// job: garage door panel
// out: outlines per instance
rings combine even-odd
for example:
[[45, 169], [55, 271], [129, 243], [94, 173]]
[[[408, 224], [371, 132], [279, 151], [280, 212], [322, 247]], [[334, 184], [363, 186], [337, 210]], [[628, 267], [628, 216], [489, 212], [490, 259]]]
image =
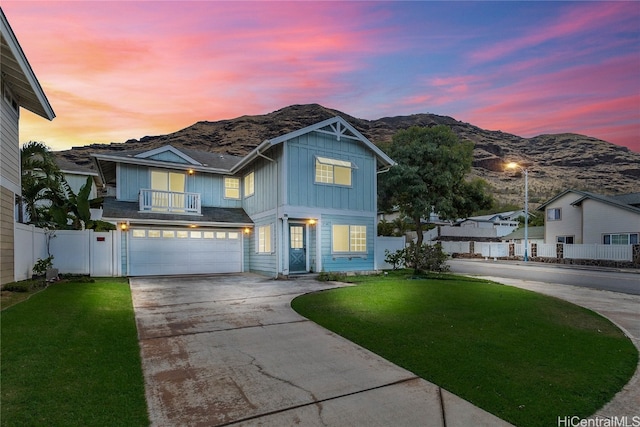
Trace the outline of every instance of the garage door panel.
[[[148, 237], [150, 232], [136, 234], [145, 236], [130, 238], [129, 259], [130, 275], [158, 275], [191, 274], [226, 273], [240, 272], [242, 268], [242, 239], [203, 238], [203, 235], [212, 235], [208, 233], [191, 233], [186, 237]], [[212, 231], [215, 236], [227, 236], [226, 230], [205, 230]], [[177, 233], [162, 233], [166, 230], [160, 230], [160, 236], [177, 236]], [[155, 231], [152, 235], [158, 235]]]

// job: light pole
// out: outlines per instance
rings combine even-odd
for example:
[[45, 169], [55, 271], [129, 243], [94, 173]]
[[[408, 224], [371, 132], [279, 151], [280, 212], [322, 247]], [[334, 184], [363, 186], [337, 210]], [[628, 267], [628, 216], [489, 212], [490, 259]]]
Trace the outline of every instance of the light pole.
[[511, 162], [506, 165], [507, 168], [512, 169], [520, 169], [524, 173], [525, 183], [525, 195], [524, 193], [525, 200], [524, 204], [525, 218], [524, 241], [524, 261], [527, 262], [528, 260], [528, 218], [529, 214], [528, 213], [528, 169], [521, 166], [514, 162]]

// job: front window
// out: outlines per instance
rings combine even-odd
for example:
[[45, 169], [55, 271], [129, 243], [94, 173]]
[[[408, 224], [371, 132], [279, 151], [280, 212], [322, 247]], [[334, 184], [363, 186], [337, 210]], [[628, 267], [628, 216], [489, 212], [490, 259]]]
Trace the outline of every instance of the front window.
[[272, 253], [272, 241], [271, 237], [272, 233], [272, 225], [266, 225], [264, 226], [258, 227], [257, 240], [257, 249], [256, 247], [258, 253]]
[[552, 221], [562, 220], [561, 219], [561, 209], [559, 208], [554, 208], [550, 209], [547, 209], [547, 220]]
[[226, 177], [224, 179], [224, 197], [228, 199], [240, 199], [240, 181], [238, 178]]
[[557, 242], [560, 243], [570, 244], [574, 244], [574, 236], [557, 236]]
[[248, 197], [253, 195], [255, 190], [254, 187], [254, 172], [250, 173], [244, 177], [244, 197]]
[[332, 225], [332, 252], [337, 253], [366, 253], [367, 251], [366, 226], [354, 225]]
[[605, 234], [603, 237], [603, 243], [606, 245], [615, 245], [619, 244], [623, 245], [634, 244], [638, 244], [639, 240], [639, 233], [620, 233], [618, 234]]
[[352, 170], [354, 166], [351, 162], [327, 158], [318, 156], [316, 157], [315, 172], [315, 183], [323, 183], [347, 186], [351, 186], [352, 182]]

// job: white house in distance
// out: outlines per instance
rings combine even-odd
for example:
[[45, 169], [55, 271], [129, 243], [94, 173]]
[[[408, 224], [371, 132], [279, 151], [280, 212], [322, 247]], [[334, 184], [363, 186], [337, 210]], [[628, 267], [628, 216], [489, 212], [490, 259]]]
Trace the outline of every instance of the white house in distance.
[[495, 229], [496, 237], [502, 237], [518, 229], [520, 223], [517, 218], [526, 216], [523, 209], [518, 211], [511, 211], [478, 216], [471, 217], [461, 220], [457, 223], [460, 227], [467, 228], [467, 227], [476, 228]]
[[14, 250], [15, 222], [14, 208], [16, 195], [21, 195], [21, 181], [19, 135], [19, 128], [20, 106], [48, 120], [53, 120], [55, 114], [46, 97], [22, 49], [1, 8], [0, 9], [1, 56], [0, 61], [0, 90], [1, 94], [0, 107], [0, 284], [4, 284], [15, 280], [15, 257]]
[[635, 193], [613, 196], [606, 196], [578, 190], [566, 190], [540, 206], [538, 210], [545, 213], [545, 243], [589, 244], [640, 244], [640, 193]]

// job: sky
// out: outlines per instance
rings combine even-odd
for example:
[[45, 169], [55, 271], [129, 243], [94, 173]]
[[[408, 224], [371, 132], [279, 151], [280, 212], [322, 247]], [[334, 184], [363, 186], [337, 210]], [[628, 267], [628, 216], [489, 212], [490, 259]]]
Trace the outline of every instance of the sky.
[[525, 137], [551, 133], [578, 133], [599, 138], [640, 153], [640, 2], [630, 1], [528, 1], [374, 2], [366, 1], [230, 2], [208, 1], [55, 1], [1, 0], [0, 4], [57, 116], [52, 122], [23, 110], [21, 114], [20, 141], [40, 140], [56, 151], [93, 143], [118, 142], [174, 132], [202, 120], [217, 121], [247, 115], [266, 114], [289, 105], [316, 103], [364, 119], [423, 113], [443, 114], [488, 130], [499, 130]]

